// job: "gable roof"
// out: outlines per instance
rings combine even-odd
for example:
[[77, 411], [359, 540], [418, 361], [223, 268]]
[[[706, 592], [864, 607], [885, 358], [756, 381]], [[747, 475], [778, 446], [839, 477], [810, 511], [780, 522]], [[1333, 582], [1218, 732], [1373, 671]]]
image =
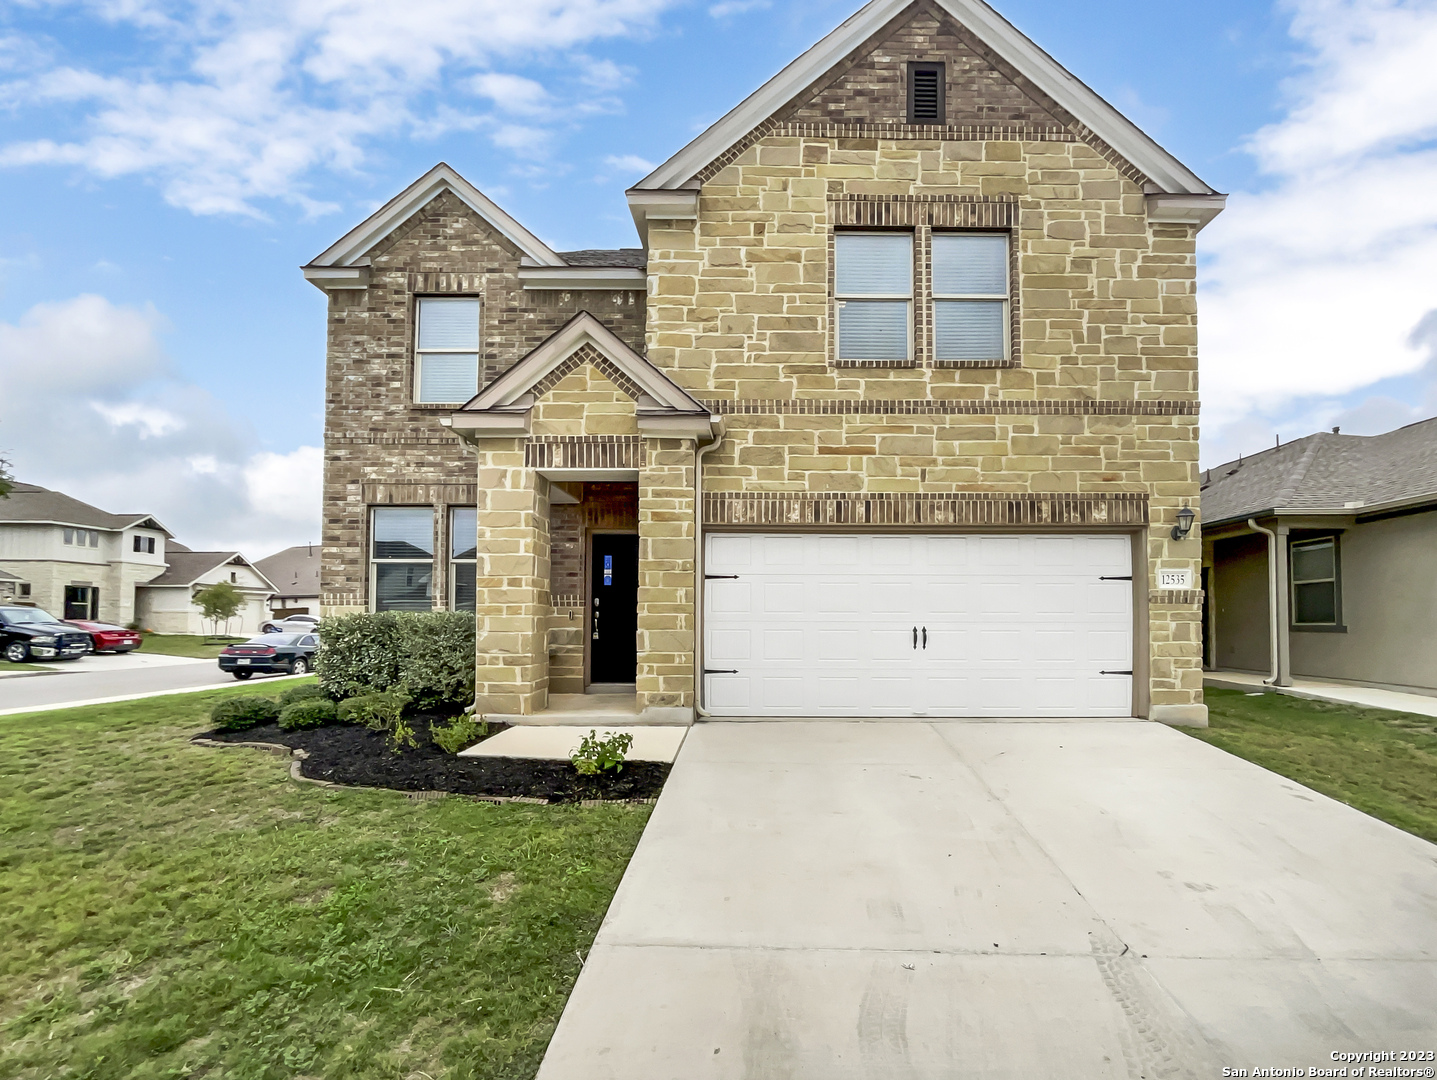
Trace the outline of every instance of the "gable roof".
[[[981, 0], [930, 0], [985, 45], [1169, 194], [1216, 195], [1216, 191]], [[688, 186], [694, 176], [802, 91], [816, 82], [887, 24], [911, 8], [919, 7], [920, 0], [872, 0], [638, 183], [634, 190], [671, 190]]]
[[1437, 419], [1430, 419], [1373, 437], [1323, 432], [1206, 471], [1202, 492], [1203, 519], [1207, 525], [1275, 513], [1369, 513], [1382, 508], [1437, 502]]
[[642, 433], [673, 437], [706, 438], [712, 434], [717, 418], [711, 417], [706, 407], [626, 343], [588, 311], [581, 311], [442, 422], [468, 437], [497, 436], [513, 437], [528, 433], [530, 413], [537, 397], [548, 388], [544, 384], [569, 363], [594, 362], [605, 376], [635, 399], [639, 428]]
[[287, 596], [318, 596], [320, 592], [320, 576], [321, 552], [315, 545], [299, 545], [288, 548], [255, 562], [252, 567], [272, 583], [280, 594]]
[[113, 532], [133, 527], [149, 528], [171, 537], [169, 531], [153, 517], [143, 514], [115, 514], [104, 511], [62, 493], [31, 484], [14, 482], [9, 498], [0, 499], [0, 522], [66, 525]]
[[162, 586], [185, 587], [193, 585], [206, 574], [224, 565], [243, 565], [254, 571], [269, 588], [274, 588], [268, 577], [247, 561], [238, 551], [220, 552], [166, 552], [166, 570], [160, 575], [148, 581], [139, 583], [140, 587]]

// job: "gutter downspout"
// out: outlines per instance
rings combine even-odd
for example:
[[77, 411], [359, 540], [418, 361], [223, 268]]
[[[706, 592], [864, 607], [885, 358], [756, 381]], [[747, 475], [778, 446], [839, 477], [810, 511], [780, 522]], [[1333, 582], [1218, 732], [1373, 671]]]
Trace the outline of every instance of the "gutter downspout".
[[1249, 518], [1247, 522], [1249, 527], [1268, 536], [1268, 584], [1270, 667], [1270, 677], [1264, 680], [1265, 685], [1277, 685], [1279, 677], [1278, 612], [1277, 605], [1278, 591], [1277, 538], [1276, 533], [1259, 525], [1255, 519]]
[[722, 426], [709, 443], [700, 445], [696, 442], [694, 459], [695, 469], [694, 491], [695, 501], [695, 605], [694, 623], [695, 629], [694, 654], [694, 709], [696, 718], [709, 718], [709, 714], [703, 706], [704, 671], [703, 654], [704, 561], [703, 527], [702, 516], [703, 476], [702, 471], [704, 455], [719, 446], [723, 439]]

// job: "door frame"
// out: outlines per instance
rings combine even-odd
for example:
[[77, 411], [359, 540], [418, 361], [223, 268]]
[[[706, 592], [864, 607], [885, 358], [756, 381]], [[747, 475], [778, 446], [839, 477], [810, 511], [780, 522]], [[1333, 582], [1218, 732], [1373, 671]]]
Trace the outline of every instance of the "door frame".
[[[586, 692], [592, 683], [591, 672], [591, 658], [593, 599], [593, 540], [595, 536], [608, 535], [639, 536], [639, 529], [586, 527], [583, 545], [583, 556], [582, 575], [585, 616], [583, 623], [584, 656], [583, 661], [583, 684]], [[636, 572], [636, 584], [634, 600], [637, 609], [638, 576]], [[598, 684], [603, 685], [628, 685], [624, 684]]]

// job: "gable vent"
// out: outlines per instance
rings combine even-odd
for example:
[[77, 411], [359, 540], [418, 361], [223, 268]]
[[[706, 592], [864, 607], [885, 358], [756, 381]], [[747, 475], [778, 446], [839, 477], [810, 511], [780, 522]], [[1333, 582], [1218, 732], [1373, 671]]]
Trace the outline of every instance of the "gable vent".
[[908, 119], [910, 123], [940, 124], [944, 122], [944, 65], [940, 63], [909, 64], [908, 77]]

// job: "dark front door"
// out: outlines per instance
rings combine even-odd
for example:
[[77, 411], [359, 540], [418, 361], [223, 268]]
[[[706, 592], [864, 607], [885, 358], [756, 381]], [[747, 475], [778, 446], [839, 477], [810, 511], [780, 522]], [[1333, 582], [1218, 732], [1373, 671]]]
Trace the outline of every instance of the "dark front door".
[[638, 574], [638, 537], [634, 535], [612, 534], [595, 534], [592, 539], [590, 620], [590, 683], [634, 683], [636, 679], [637, 582]]
[[69, 586], [65, 590], [63, 619], [94, 620], [98, 614], [98, 588]]

